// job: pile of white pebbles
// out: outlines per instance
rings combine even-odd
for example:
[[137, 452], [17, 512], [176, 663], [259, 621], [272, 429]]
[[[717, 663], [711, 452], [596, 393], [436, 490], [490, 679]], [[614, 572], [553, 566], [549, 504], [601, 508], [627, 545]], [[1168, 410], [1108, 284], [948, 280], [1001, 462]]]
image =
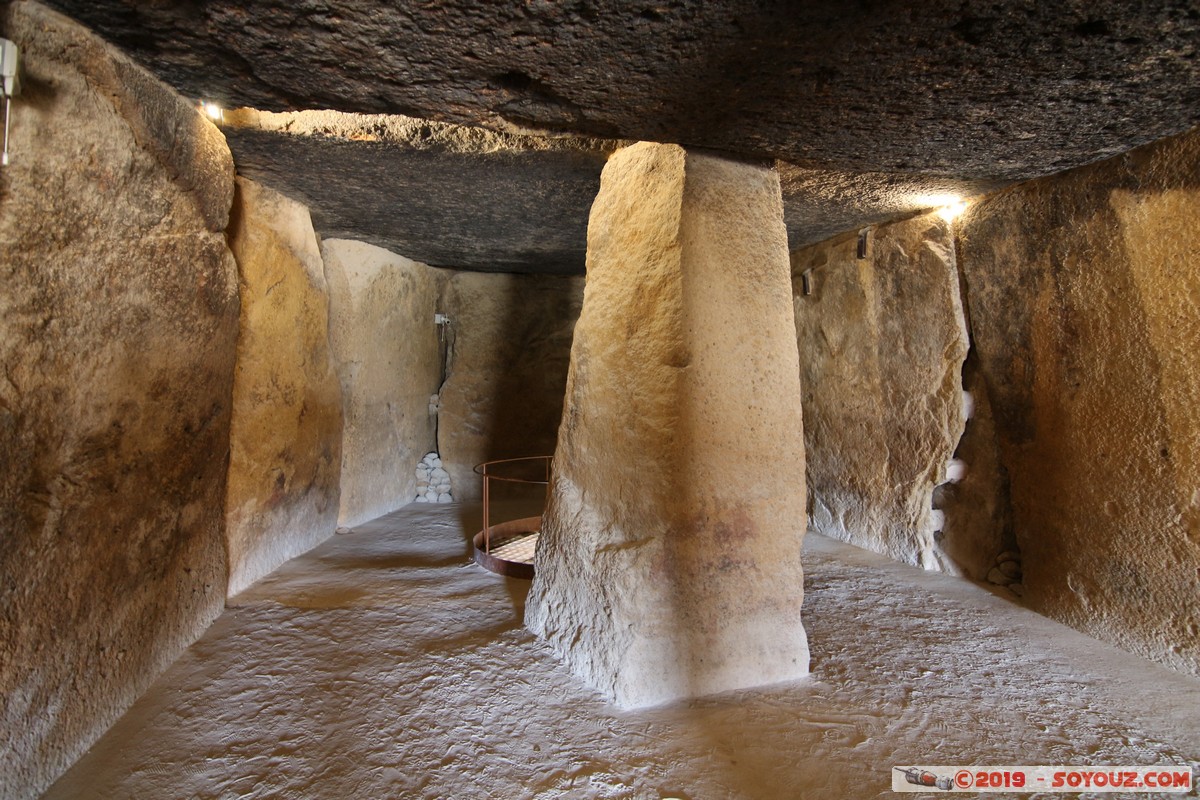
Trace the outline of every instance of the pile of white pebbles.
[[416, 502], [443, 503], [448, 503], [452, 502], [450, 475], [442, 466], [442, 462], [437, 452], [430, 452], [425, 455], [416, 468], [417, 488]]

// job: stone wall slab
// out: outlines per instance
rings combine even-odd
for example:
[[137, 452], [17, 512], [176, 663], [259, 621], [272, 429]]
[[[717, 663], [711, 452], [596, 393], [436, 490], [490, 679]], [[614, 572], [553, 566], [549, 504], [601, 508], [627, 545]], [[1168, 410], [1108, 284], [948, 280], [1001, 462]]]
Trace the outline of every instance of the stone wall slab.
[[17, 800], [36, 797], [91, 744], [221, 611], [225, 595], [224, 502], [238, 310], [237, 271], [223, 234], [233, 190], [233, 163], [222, 137], [191, 105], [75, 23], [32, 3], [12, 3], [3, 14], [3, 34], [23, 49], [23, 93], [13, 101], [11, 164], [0, 169], [0, 782], [0, 795]]
[[354, 526], [378, 517], [413, 501], [416, 490], [415, 466], [435, 445], [437, 418], [430, 410], [430, 397], [438, 392], [441, 377], [439, 333], [433, 319], [441, 280], [439, 271], [366, 243], [349, 240], [326, 240], [320, 246], [330, 295], [330, 341], [344, 400], [339, 525]]
[[287, 560], [308, 550], [334, 533], [338, 518], [342, 425], [342, 391], [331, 360], [328, 334], [329, 300], [319, 247], [306, 207], [239, 176], [230, 231], [230, 246], [238, 262], [240, 295], [242, 300], [230, 448], [231, 456], [226, 505], [230, 596], [234, 595]]

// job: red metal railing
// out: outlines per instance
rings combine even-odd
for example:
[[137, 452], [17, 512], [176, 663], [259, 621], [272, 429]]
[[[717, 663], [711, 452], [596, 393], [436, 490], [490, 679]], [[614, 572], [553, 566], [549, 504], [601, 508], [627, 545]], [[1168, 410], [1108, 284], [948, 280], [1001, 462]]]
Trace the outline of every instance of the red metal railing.
[[514, 577], [532, 578], [532, 565], [519, 562], [511, 562], [491, 555], [493, 533], [506, 537], [506, 541], [537, 533], [540, 529], [541, 515], [492, 524], [492, 503], [494, 499], [492, 481], [500, 481], [505, 483], [549, 486], [552, 468], [552, 456], [534, 456], [529, 457], [495, 460], [476, 465], [473, 470], [483, 478], [483, 528], [474, 538], [476, 561], [489, 570]]

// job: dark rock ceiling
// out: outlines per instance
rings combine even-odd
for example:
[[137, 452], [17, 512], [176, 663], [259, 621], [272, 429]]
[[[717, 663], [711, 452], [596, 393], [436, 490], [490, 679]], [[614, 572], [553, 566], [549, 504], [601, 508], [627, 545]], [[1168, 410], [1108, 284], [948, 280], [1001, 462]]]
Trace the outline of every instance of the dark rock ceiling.
[[[326, 109], [369, 114], [398, 114], [510, 132], [676, 142], [781, 161], [793, 245], [915, 209], [914, 195], [976, 191], [1081, 165], [1200, 123], [1200, 0], [993, 0], [811, 0], [807, 2], [641, 2], [528, 0], [524, 2], [333, 0], [227, 0], [53, 0], [52, 5], [89, 25], [188, 96], [272, 111]], [[579, 270], [584, 220], [570, 217], [589, 195], [578, 182], [605, 146], [576, 141], [575, 148], [522, 149], [495, 171], [472, 173], [473, 160], [442, 168], [413, 155], [393, 197], [381, 185], [356, 191], [375, 205], [361, 210], [359, 238], [400, 242], [370, 220], [391, 215], [439, 221], [437, 195], [459, 180], [478, 187], [499, 180], [498, 197], [522, 196], [529, 206], [555, 212], [533, 215], [490, 253], [469, 251], [471, 240], [513, 223], [491, 213], [441, 218], [458, 229], [425, 232], [434, 260], [490, 260], [493, 269]], [[284, 179], [300, 165], [331, 188], [307, 197], [318, 219], [335, 219], [325, 203], [353, 208], [354, 140], [317, 142], [305, 156], [303, 140], [248, 132], [230, 138], [242, 169]], [[359, 142], [363, 154], [379, 151], [380, 142]], [[384, 172], [364, 165], [359, 171], [383, 177]], [[347, 176], [335, 192], [334, 172]]]
[[488, 271], [581, 273], [585, 258], [587, 218], [607, 156], [625, 142], [584, 138], [526, 136], [389, 115], [359, 115], [328, 111], [277, 113], [240, 110], [227, 112], [222, 126], [240, 172], [309, 205], [315, 226], [323, 237], [360, 239], [428, 264]]

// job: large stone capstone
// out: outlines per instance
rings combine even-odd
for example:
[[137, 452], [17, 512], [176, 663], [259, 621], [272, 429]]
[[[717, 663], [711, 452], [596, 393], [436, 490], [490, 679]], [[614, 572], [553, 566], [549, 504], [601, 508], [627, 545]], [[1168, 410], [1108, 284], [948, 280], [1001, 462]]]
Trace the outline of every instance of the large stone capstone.
[[526, 616], [527, 627], [550, 643], [571, 669], [622, 707], [633, 707], [804, 676], [808, 671], [808, 644], [801, 622], [802, 578], [800, 547], [805, 527], [804, 451], [798, 361], [779, 179], [773, 169], [664, 145], [641, 143], [617, 152], [605, 168], [589, 221], [587, 282], [582, 313], [576, 328], [555, 469]]
[[573, 137], [543, 137], [492, 131], [394, 115], [359, 115], [320, 110], [278, 114], [242, 109], [225, 113], [223, 126], [240, 173], [307, 204], [322, 238], [362, 240], [426, 264], [479, 271], [583, 274], [586, 243], [586, 219], [607, 155], [629, 142]]
[[[49, 0], [122, 47], [188, 96], [283, 113], [261, 127], [226, 127], [239, 171], [309, 205], [321, 236], [366, 240], [427, 264], [486, 270], [579, 273], [583, 270], [584, 220], [601, 164], [593, 143], [561, 135], [671, 142], [788, 162], [780, 168], [793, 249], [842, 232], [944, 204], [931, 198], [948, 193], [965, 196], [1099, 159], [1200, 123], [1200, 62], [1195, 51], [1200, 25], [1194, 2], [1092, 0], [1086, 3], [993, 3], [956, 0], [860, 4], [831, 0], [765, 4], [751, 0], [633, 4], [600, 0], [596, 3], [345, 0], [298, 6], [282, 2]], [[541, 153], [519, 143], [550, 134]], [[365, 116], [334, 122], [332, 109]], [[517, 136], [492, 138], [477, 126]], [[379, 115], [419, 117], [398, 124]], [[452, 132], [433, 121], [468, 126]]]
[[833, 0], [781, 3], [729, 0], [719, 3], [481, 3], [471, 0], [418, 3], [352, 0], [298, 7], [280, 2], [51, 0], [123, 47], [189, 96], [273, 110], [323, 108], [373, 113], [395, 112], [470, 125], [685, 143], [846, 171], [1021, 179], [1092, 160], [1200, 123], [1194, 87], [1200, 83], [1195, 44], [1200, 27], [1193, 2], [1094, 0], [1085, 4], [963, 2], [959, 0], [862, 4]]

